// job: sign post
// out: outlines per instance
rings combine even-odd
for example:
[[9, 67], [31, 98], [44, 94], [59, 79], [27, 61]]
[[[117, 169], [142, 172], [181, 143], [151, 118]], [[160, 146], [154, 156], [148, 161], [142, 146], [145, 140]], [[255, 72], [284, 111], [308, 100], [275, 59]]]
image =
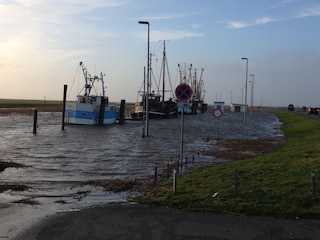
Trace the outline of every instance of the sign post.
[[[175, 91], [175, 92], [177, 99], [181, 101], [181, 102], [185, 102], [191, 98], [193, 93], [193, 92], [190, 86], [186, 84], [181, 84], [179, 85], [178, 85]], [[180, 160], [182, 164], [183, 158], [183, 144], [184, 126], [184, 103], [183, 105], [181, 115], [181, 129], [180, 148]]]
[[216, 109], [213, 109], [212, 113], [213, 117], [217, 120], [216, 123], [216, 139], [218, 139], [219, 125], [220, 122], [219, 121], [223, 115], [223, 111], [219, 108], [214, 108]]

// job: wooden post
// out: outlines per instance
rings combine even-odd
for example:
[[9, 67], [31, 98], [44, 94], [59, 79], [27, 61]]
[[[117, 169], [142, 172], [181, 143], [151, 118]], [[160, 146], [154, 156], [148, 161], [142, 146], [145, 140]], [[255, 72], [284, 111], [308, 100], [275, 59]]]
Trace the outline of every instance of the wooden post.
[[64, 130], [65, 117], [66, 101], [67, 89], [67, 85], [64, 85], [63, 101], [63, 105], [62, 116], [62, 130]]
[[177, 172], [175, 169], [173, 172], [173, 192], [176, 192], [177, 188]]
[[238, 192], [238, 170], [235, 170], [234, 173], [234, 180], [235, 194], [239, 193]]
[[125, 100], [121, 100], [120, 108], [119, 117], [119, 124], [123, 124], [125, 120]]
[[98, 121], [99, 126], [103, 126], [104, 124], [104, 116], [105, 112], [106, 100], [103, 98], [101, 98], [101, 102], [99, 112], [99, 123]]
[[33, 134], [36, 134], [37, 130], [37, 109], [34, 110], [34, 114], [33, 129]]
[[315, 197], [316, 195], [316, 172], [313, 170], [311, 173], [312, 187], [312, 196]]
[[157, 184], [157, 167], [155, 167], [154, 170], [154, 186], [158, 185]]

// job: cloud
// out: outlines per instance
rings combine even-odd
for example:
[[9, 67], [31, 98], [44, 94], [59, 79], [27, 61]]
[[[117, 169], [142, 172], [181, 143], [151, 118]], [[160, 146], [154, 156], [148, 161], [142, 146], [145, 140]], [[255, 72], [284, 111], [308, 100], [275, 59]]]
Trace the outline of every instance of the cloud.
[[170, 31], [152, 31], [152, 34], [151, 41], [169, 40], [173, 40], [182, 39], [200, 37], [204, 35], [201, 33], [194, 32], [188, 31], [172, 30], [168, 30]]
[[68, 15], [77, 14], [90, 11], [93, 9], [102, 8], [107, 8], [118, 7], [126, 5], [132, 2], [134, 0], [89, 0], [91, 1], [83, 0], [48, 0], [44, 1], [26, 0], [12, 0], [6, 1], [0, 0], [0, 10], [1, 14], [9, 14], [18, 15], [22, 14], [27, 15], [32, 15], [36, 14], [43, 15], [49, 14], [64, 15]]
[[199, 29], [204, 27], [204, 25], [200, 24], [191, 24], [191, 27], [195, 29]]
[[[259, 25], [267, 24], [275, 22], [288, 21], [303, 18], [320, 16], [320, 5], [319, 5], [308, 8], [306, 8], [302, 10], [297, 14], [293, 16], [285, 18], [286, 17], [282, 18], [262, 17], [251, 21], [220, 21], [220, 23], [224, 23], [226, 24], [228, 28], [234, 29], [238, 29], [256, 26]], [[292, 1], [289, 0], [287, 1], [283, 1], [287, 3]]]
[[280, 21], [280, 19], [276, 19], [268, 17], [262, 17], [260, 18], [249, 22], [233, 21], [223, 21], [227, 24], [228, 28], [237, 29], [250, 27], [258, 25], [266, 24], [277, 21]]
[[298, 14], [297, 18], [301, 18], [310, 17], [320, 16], [320, 5], [318, 6], [316, 6], [308, 8], [303, 10]]
[[284, 0], [276, 4], [269, 7], [270, 8], [274, 8], [281, 7], [287, 4], [297, 1], [298, 0]]
[[139, 19], [146, 19], [148, 21], [155, 21], [168, 20], [180, 18], [185, 18], [189, 17], [194, 14], [188, 14], [172, 13], [164, 13], [166, 14], [162, 14], [151, 16], [139, 17]]

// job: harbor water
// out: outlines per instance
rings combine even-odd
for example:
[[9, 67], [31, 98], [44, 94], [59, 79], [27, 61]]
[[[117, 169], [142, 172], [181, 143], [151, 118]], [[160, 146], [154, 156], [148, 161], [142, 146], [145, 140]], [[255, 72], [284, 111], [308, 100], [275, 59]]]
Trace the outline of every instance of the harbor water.
[[[0, 142], [1, 155], [0, 161], [20, 163], [25, 167], [13, 168], [6, 168], [0, 175], [1, 184], [21, 184], [29, 187], [24, 191], [14, 191], [10, 190], [0, 193], [0, 218], [8, 217], [9, 211], [4, 209], [14, 208], [16, 213], [26, 208], [43, 209], [67, 210], [107, 203], [111, 201], [126, 201], [126, 193], [107, 193], [98, 186], [86, 186], [81, 183], [88, 181], [121, 179], [144, 178], [152, 175], [155, 167], [161, 168], [166, 165], [175, 163], [180, 156], [181, 136], [181, 117], [170, 119], [149, 119], [149, 136], [142, 137], [143, 126], [141, 121], [126, 121], [123, 125], [118, 124], [100, 127], [96, 126], [74, 126], [66, 125], [63, 131], [61, 127], [62, 113], [46, 112], [39, 112], [38, 117], [37, 133], [33, 134], [33, 116], [13, 114], [0, 117], [0, 127], [1, 131]], [[195, 158], [192, 168], [224, 161], [211, 156], [203, 156], [202, 152], [213, 152], [217, 150], [214, 145], [216, 138], [229, 139], [250, 139], [278, 137], [282, 135], [277, 117], [270, 113], [261, 111], [247, 116], [247, 124], [243, 125], [243, 113], [225, 113], [220, 120], [214, 119], [211, 112], [195, 115], [188, 115], [184, 117], [183, 137], [183, 158]], [[13, 201], [30, 198], [38, 202], [39, 206], [21, 206]], [[12, 227], [9, 220], [7, 227], [2, 235], [7, 235]]]

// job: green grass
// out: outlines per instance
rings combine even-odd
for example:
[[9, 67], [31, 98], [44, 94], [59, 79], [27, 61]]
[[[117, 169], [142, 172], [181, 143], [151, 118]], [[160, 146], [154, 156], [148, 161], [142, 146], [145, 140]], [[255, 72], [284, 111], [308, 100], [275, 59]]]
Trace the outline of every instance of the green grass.
[[[312, 195], [311, 170], [320, 170], [320, 121], [311, 119], [289, 112], [280, 112], [276, 113], [283, 125], [283, 131], [285, 132], [286, 144], [274, 152], [254, 157], [249, 159], [220, 164], [211, 167], [200, 169], [185, 175], [179, 176], [177, 182], [177, 191], [173, 193], [173, 180], [171, 179], [160, 183], [143, 196], [137, 198], [136, 201], [146, 204], [159, 205], [193, 211], [203, 211], [212, 212], [281, 217], [320, 217], [320, 184], [317, 185], [319, 194]], [[238, 170], [238, 194], [235, 193], [234, 180], [234, 170]], [[218, 191], [218, 196], [212, 199], [212, 194]]]

